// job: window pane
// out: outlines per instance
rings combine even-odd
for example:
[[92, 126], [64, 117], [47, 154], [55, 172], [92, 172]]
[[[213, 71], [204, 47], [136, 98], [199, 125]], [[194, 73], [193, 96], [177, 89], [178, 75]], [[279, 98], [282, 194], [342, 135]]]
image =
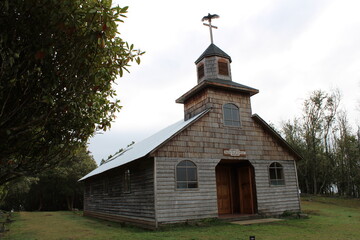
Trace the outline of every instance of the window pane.
[[276, 179], [276, 176], [275, 169], [271, 168], [269, 169], [270, 175], [270, 179], [272, 180]]
[[197, 169], [196, 164], [189, 160], [184, 160], [179, 163], [176, 167], [176, 187], [179, 188], [197, 188]]
[[224, 122], [225, 125], [231, 126], [232, 125], [232, 121], [226, 120]]
[[240, 120], [239, 109], [236, 105], [228, 103], [224, 105], [223, 109], [224, 119], [224, 123], [225, 125], [234, 126], [240, 126]]
[[189, 168], [187, 169], [187, 173], [188, 179], [186, 180], [191, 181], [197, 181], [197, 179], [196, 168]]
[[283, 168], [281, 164], [277, 162], [275, 162], [271, 164], [269, 168], [270, 180], [270, 184], [273, 185], [283, 185], [285, 184], [284, 177]]
[[177, 188], [187, 188], [187, 183], [185, 182], [177, 182]]
[[188, 188], [197, 188], [197, 182], [189, 182], [188, 184]]
[[232, 119], [235, 121], [239, 121], [239, 113], [238, 109], [232, 109]]
[[188, 160], [185, 160], [186, 164], [186, 166], [196, 167], [196, 165], [192, 162]]
[[227, 120], [231, 120], [232, 119], [231, 116], [231, 109], [224, 107], [224, 119]]
[[178, 167], [177, 170], [177, 181], [186, 181], [186, 168], [180, 167]]
[[187, 163], [186, 159], [185, 161], [181, 161], [180, 164], [179, 162], [177, 166], [186, 166], [187, 165], [186, 161]]
[[277, 179], [283, 179], [283, 173], [282, 168], [278, 168], [276, 169], [277, 173]]
[[240, 121], [233, 121], [231, 125], [234, 126], [240, 126]]

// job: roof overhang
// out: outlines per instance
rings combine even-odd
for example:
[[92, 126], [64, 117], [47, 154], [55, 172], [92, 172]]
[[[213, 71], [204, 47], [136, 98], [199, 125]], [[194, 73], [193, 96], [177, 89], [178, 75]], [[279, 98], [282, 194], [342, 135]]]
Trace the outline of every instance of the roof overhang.
[[208, 88], [212, 88], [228, 90], [236, 92], [247, 93], [251, 96], [255, 95], [255, 94], [259, 93], [259, 90], [228, 80], [216, 79], [206, 79], [201, 82], [193, 88], [184, 94], [176, 100], [176, 103], [184, 103], [185, 101], [204, 89]]

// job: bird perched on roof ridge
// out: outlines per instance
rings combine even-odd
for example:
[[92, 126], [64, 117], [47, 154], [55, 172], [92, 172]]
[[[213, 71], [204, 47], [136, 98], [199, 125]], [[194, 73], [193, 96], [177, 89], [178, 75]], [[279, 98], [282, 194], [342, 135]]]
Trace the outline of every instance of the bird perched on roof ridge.
[[202, 20], [203, 21], [207, 21], [211, 22], [211, 19], [218, 18], [219, 18], [219, 15], [215, 14], [212, 14], [208, 13], [208, 15], [203, 17]]

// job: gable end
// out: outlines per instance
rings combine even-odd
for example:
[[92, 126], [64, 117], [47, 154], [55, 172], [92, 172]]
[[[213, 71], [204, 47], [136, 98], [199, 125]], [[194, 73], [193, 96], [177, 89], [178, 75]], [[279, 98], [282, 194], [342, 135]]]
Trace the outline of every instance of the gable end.
[[267, 132], [277, 140], [281, 146], [285, 147], [289, 152], [292, 155], [297, 159], [295, 160], [302, 160], [303, 158], [285, 139], [281, 137], [282, 136], [278, 133], [258, 115], [257, 114], [253, 114], [252, 117], [253, 120], [257, 123]]

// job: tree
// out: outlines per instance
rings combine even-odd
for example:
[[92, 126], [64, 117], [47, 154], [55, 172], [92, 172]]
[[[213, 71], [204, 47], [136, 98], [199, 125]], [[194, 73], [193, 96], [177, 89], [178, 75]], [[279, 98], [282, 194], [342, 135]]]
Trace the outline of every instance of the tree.
[[30, 210], [71, 210], [75, 208], [82, 208], [83, 204], [83, 183], [77, 181], [83, 176], [97, 167], [97, 166], [93, 158], [85, 148], [80, 148], [56, 167], [46, 170], [39, 174], [33, 179], [26, 177], [19, 178], [10, 184], [8, 188], [8, 193], [4, 200], [3, 207], [8, 210], [12, 209], [19, 210], [23, 209]]
[[332, 173], [330, 170], [332, 162], [329, 150], [329, 133], [334, 122], [340, 100], [340, 94], [334, 91], [331, 95], [319, 90], [313, 92], [310, 97], [304, 103], [304, 113], [303, 117], [304, 125], [304, 132], [307, 149], [306, 153], [307, 165], [310, 174], [312, 186], [307, 187], [315, 194], [321, 192], [325, 185], [329, 184], [328, 180]]
[[337, 188], [340, 195], [352, 197], [359, 197], [360, 193], [360, 155], [359, 136], [352, 134], [350, 125], [347, 119], [346, 112], [343, 111], [339, 113], [338, 120], [338, 132], [335, 144], [336, 154], [336, 161], [335, 176]]
[[107, 130], [110, 126], [116, 112], [120, 110], [119, 100], [115, 99], [116, 93], [112, 86], [117, 76], [128, 70], [129, 64], [134, 61], [140, 63], [141, 52], [121, 39], [117, 30], [117, 23], [122, 22], [128, 7], [111, 7], [111, 0], [75, 0], [69, 1], [47, 0], [5, 0], [0, 2], [0, 24], [1, 28], [0, 45], [0, 185], [19, 177], [32, 175], [57, 164], [71, 154], [73, 150], [86, 143], [88, 139], [98, 129]]
[[290, 121], [283, 125], [283, 132], [287, 141], [295, 147], [302, 155], [304, 159], [298, 163], [299, 180], [300, 186], [303, 192], [317, 194], [322, 193], [334, 182], [333, 178], [334, 170], [334, 155], [331, 151], [332, 144], [330, 134], [333, 128], [340, 100], [340, 95], [337, 90], [329, 94], [320, 90], [312, 92], [308, 99], [304, 100], [303, 114], [301, 119], [295, 119], [293, 123]]

